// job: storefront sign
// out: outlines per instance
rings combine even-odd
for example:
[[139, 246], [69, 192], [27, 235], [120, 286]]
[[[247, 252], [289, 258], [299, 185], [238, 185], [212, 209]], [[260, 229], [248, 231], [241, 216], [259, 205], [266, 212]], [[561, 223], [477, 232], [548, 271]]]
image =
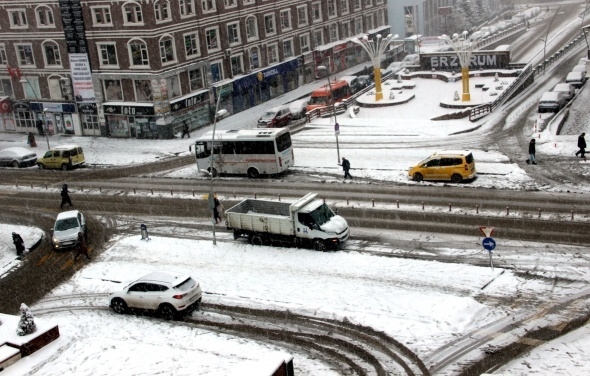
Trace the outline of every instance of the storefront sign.
[[96, 103], [78, 103], [77, 105], [79, 114], [80, 113], [90, 115], [96, 115], [97, 113], [97, 107]]
[[16, 111], [29, 111], [30, 109], [30, 107], [29, 102], [28, 102], [17, 101], [13, 102], [13, 110]]
[[278, 75], [286, 76], [289, 72], [296, 71], [298, 67], [298, 59], [296, 58], [289, 61], [283, 63], [271, 68], [255, 73], [249, 75], [239, 79], [233, 81], [233, 91], [238, 92], [244, 89], [254, 86], [258, 85], [260, 81], [266, 81], [273, 78]]
[[70, 53], [69, 56], [72, 79], [72, 83], [76, 102], [95, 102], [95, 94], [92, 79], [91, 71], [88, 56], [86, 53]]
[[[508, 69], [510, 62], [510, 51], [476, 51], [472, 53], [469, 69]], [[426, 54], [420, 54], [420, 62], [421, 70], [429, 71], [433, 69], [438, 70], [460, 70], [461, 68], [460, 62], [458, 56], [453, 53], [430, 53]]]
[[192, 107], [202, 103], [207, 103], [209, 99], [208, 96], [208, 92], [202, 92], [184, 99], [171, 102], [170, 107], [171, 112], [179, 111], [183, 109]]
[[104, 105], [104, 110], [105, 114], [114, 115], [137, 116], [150, 116], [154, 115], [154, 110], [153, 106], [130, 106], [108, 105]]
[[347, 46], [346, 43], [342, 43], [344, 44], [340, 44], [333, 47], [333, 53], [337, 53], [341, 51], [346, 50]]
[[59, 0], [59, 4], [63, 27], [68, 53], [88, 53], [84, 24], [84, 20], [82, 12], [82, 8], [80, 0]]
[[30, 102], [30, 110], [37, 112], [43, 112], [43, 111], [51, 113], [76, 113], [76, 106], [71, 103], [64, 103], [44, 102], [38, 103], [40, 102]]

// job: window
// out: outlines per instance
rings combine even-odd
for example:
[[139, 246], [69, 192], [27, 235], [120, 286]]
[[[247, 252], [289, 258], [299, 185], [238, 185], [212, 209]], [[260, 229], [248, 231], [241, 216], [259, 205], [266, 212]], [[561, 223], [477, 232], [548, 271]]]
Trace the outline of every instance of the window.
[[342, 14], [346, 14], [349, 13], [349, 0], [341, 0], [340, 2], [341, 12]]
[[168, 96], [170, 98], [175, 98], [181, 96], [181, 92], [180, 83], [179, 77], [176, 75], [174, 76], [168, 77], [167, 76], [166, 81]]
[[307, 17], [307, 6], [301, 6], [297, 8], [298, 24], [299, 26], [303, 26], [307, 25], [308, 22]]
[[143, 19], [141, 7], [138, 3], [128, 3], [123, 6], [124, 22], [125, 25], [136, 24], [143, 24]]
[[153, 98], [152, 89], [150, 80], [134, 80], [134, 87], [136, 96], [136, 101], [141, 102], [152, 102]]
[[82, 126], [84, 130], [98, 130], [100, 129], [100, 125], [99, 120], [97, 115], [82, 114]]
[[230, 45], [239, 44], [240, 42], [239, 27], [238, 23], [232, 23], [227, 25], [227, 31], [229, 42]]
[[328, 0], [327, 3], [328, 10], [328, 14], [329, 18], [333, 18], [336, 17], [337, 13], [336, 8], [336, 0]]
[[247, 18], [246, 23], [246, 28], [247, 36], [248, 40], [257, 39], [258, 39], [258, 34], [256, 17], [252, 16], [251, 16]]
[[360, 17], [356, 17], [354, 21], [355, 23], [355, 34], [359, 34], [362, 33], [362, 18]]
[[225, 8], [237, 7], [237, 1], [235, 0], [224, 0]]
[[162, 22], [170, 20], [170, 7], [169, 0], [157, 0], [154, 4], [154, 10], [156, 21], [157, 22]]
[[54, 42], [47, 42], [43, 44], [43, 49], [45, 60], [45, 64], [51, 66], [61, 66], [62, 64], [59, 50], [59, 46]]
[[16, 125], [17, 127], [26, 128], [33, 128], [34, 126], [35, 120], [32, 113], [28, 111], [15, 111], [15, 119]]
[[349, 23], [347, 22], [343, 22], [342, 25], [342, 38], [350, 37], [351, 36], [349, 27]]
[[292, 39], [288, 39], [290, 40], [285, 40], [283, 43], [283, 54], [285, 58], [291, 57], [294, 56], [293, 49], [293, 43]]
[[314, 2], [312, 5], [312, 18], [313, 22], [319, 22], [322, 20], [321, 7], [321, 3], [319, 2]]
[[267, 56], [268, 64], [272, 64], [278, 62], [278, 50], [276, 42], [275, 44], [271, 44], [267, 45]]
[[101, 6], [99, 7], [91, 7], [92, 16], [93, 20], [93, 26], [112, 26], [112, 20], [109, 6]]
[[13, 91], [12, 86], [11, 79], [0, 79], [0, 96], [8, 96], [12, 97], [13, 95]]
[[204, 87], [203, 73], [200, 67], [192, 70], [188, 72], [189, 74], [189, 80], [190, 88], [191, 92], [192, 92], [203, 89]]
[[149, 62], [147, 45], [143, 40], [135, 39], [128, 42], [128, 48], [130, 59], [131, 66], [149, 66]]
[[316, 30], [314, 33], [314, 46], [317, 47], [323, 45], [323, 35], [322, 30]]
[[291, 29], [291, 14], [290, 10], [284, 10], [280, 12], [281, 31], [282, 30], [287, 30]]
[[220, 61], [215, 61], [210, 64], [212, 82], [217, 82], [223, 80], [223, 69], [222, 62]]
[[217, 28], [211, 28], [213, 29], [209, 29], [205, 30], [207, 47], [208, 51], [218, 50], [219, 49], [218, 30]]
[[190, 33], [192, 34], [188, 34], [184, 35], [185, 54], [187, 58], [200, 55], [198, 34], [196, 33]]
[[55, 25], [52, 9], [47, 6], [39, 6], [36, 10], [36, 14], [38, 27], [42, 28], [45, 27], [54, 27]]
[[203, 12], [212, 12], [216, 11], [215, 1], [213, 0], [201, 0], [202, 8]]
[[105, 98], [106, 101], [123, 101], [123, 94], [121, 86], [121, 80], [103, 80], [103, 83]]
[[243, 0], [243, 3], [244, 5], [249, 4], [254, 4], [255, 2], [255, 0]]
[[23, 82], [22, 84], [24, 93], [25, 94], [25, 98], [30, 99], [37, 99], [41, 97], [40, 92], [40, 90], [38, 78], [32, 77], [27, 77], [27, 82]]
[[366, 8], [374, 6], [373, 5], [373, 0], [365, 0], [365, 6]]
[[3, 45], [0, 45], [0, 65], [7, 65], [7, 56], [6, 52], [5, 45], [1, 44]]
[[331, 42], [336, 42], [338, 39], [338, 26], [336, 23], [329, 25], [330, 41]]
[[167, 63], [172, 62], [176, 60], [175, 53], [174, 44], [174, 40], [171, 36], [167, 35], [161, 38], [159, 43], [160, 47], [161, 63]]
[[264, 16], [265, 31], [267, 35], [271, 35], [276, 33], [275, 22], [274, 14], [268, 14]]
[[179, 5], [181, 17], [185, 17], [187, 16], [194, 15], [195, 11], [194, 0], [179, 0]]
[[61, 77], [49, 77], [48, 82], [49, 90], [51, 99], [58, 100], [64, 99], [64, 94], [62, 90]]
[[26, 15], [26, 11], [23, 9], [18, 9], [14, 10], [8, 10], [9, 19], [10, 23], [10, 27], [16, 29], [20, 28], [20, 29], [29, 27], [28, 26], [28, 24]]
[[372, 14], [368, 14], [366, 17], [365, 26], [367, 30], [369, 30], [373, 28], [373, 18]]
[[236, 55], [231, 57], [230, 62], [232, 71], [232, 75], [236, 75], [244, 73], [242, 61], [242, 55]]
[[354, 11], [355, 10], [360, 10], [361, 8], [361, 1], [359, 0], [353, 0]]
[[380, 9], [378, 12], [377, 19], [378, 25], [384, 25], [385, 21], [384, 20], [384, 13], [383, 9]]
[[32, 45], [28, 44], [24, 45], [15, 45], [17, 53], [18, 62], [19, 66], [34, 65], [35, 65], [33, 54]]
[[301, 34], [299, 38], [300, 42], [300, 47], [301, 53], [309, 52], [311, 49], [309, 38], [309, 34], [303, 34], [302, 36]]
[[260, 67], [259, 53], [259, 49], [256, 47], [255, 47], [251, 49], [249, 55], [250, 65], [250, 69], [256, 69]]
[[99, 53], [99, 60], [101, 66], [118, 66], [118, 62], [116, 50], [116, 45], [113, 43], [109, 43], [107, 44], [97, 44], [98, 49]]

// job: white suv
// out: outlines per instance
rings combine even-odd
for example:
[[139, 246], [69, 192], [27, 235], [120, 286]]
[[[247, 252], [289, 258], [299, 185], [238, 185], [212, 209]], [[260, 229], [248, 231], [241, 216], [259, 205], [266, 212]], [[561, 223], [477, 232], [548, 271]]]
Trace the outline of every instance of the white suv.
[[111, 308], [117, 313], [124, 313], [130, 309], [147, 310], [157, 311], [160, 316], [166, 319], [172, 319], [177, 317], [180, 312], [191, 312], [199, 308], [202, 297], [202, 293], [199, 282], [195, 280], [189, 275], [163, 271], [155, 271], [126, 285], [123, 289], [110, 295], [109, 299]]
[[87, 230], [86, 221], [84, 215], [77, 210], [72, 210], [70, 211], [62, 212], [58, 214], [56, 221], [52, 230], [51, 245], [54, 250], [58, 250], [75, 247], [78, 242], [78, 233], [81, 232], [87, 240]]

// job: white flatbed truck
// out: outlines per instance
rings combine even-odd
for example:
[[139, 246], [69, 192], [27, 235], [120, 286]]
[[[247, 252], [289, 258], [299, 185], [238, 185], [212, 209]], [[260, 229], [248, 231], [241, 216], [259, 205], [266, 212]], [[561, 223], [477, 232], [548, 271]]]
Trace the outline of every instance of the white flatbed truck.
[[254, 245], [259, 245], [279, 243], [300, 247], [311, 247], [316, 251], [338, 250], [349, 237], [349, 226], [344, 218], [336, 214], [321, 200], [316, 198], [317, 193], [309, 193], [293, 203], [254, 199], [247, 199], [229, 209], [225, 212], [226, 224], [227, 229], [233, 230], [234, 238], [247, 237], [250, 243]]

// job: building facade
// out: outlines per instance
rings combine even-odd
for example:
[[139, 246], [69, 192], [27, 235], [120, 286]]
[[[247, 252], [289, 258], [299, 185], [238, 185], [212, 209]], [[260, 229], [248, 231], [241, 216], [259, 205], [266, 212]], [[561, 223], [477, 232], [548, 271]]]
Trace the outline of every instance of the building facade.
[[29, 132], [42, 120], [50, 132], [118, 137], [171, 138], [186, 123], [192, 129], [211, 121], [217, 99], [231, 115], [257, 105], [315, 79], [317, 65], [327, 65], [334, 74], [368, 59], [361, 48], [350, 41], [354, 37], [389, 33], [386, 0], [94, 0], [0, 0], [0, 131]]

